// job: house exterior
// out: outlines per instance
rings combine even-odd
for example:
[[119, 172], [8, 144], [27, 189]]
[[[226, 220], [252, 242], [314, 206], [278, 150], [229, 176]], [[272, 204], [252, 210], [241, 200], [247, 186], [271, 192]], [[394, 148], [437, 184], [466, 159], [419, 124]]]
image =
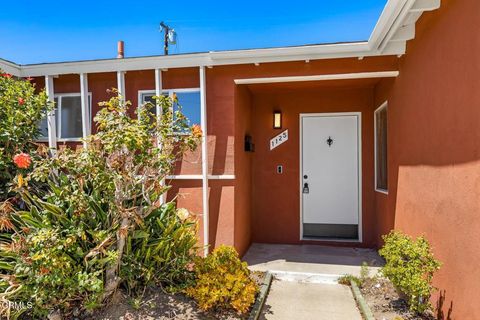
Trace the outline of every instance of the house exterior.
[[361, 247], [380, 247], [382, 235], [395, 228], [414, 236], [425, 235], [443, 265], [433, 281], [440, 290], [432, 300], [455, 319], [480, 319], [480, 311], [476, 310], [480, 283], [480, 136], [480, 0], [409, 0], [389, 0], [369, 40], [362, 42], [251, 50], [224, 51], [177, 55], [24, 65], [0, 60], [0, 69], [20, 77], [32, 77], [39, 88], [46, 87], [50, 99], [57, 102], [57, 117], [52, 113], [44, 123], [45, 140], [52, 147], [80, 145], [79, 139], [95, 131], [93, 117], [99, 109], [97, 103], [108, 99], [107, 89], [115, 87], [132, 103], [132, 110], [155, 94], [177, 94], [191, 122], [201, 124], [205, 135], [198, 151], [185, 156], [170, 178], [173, 186], [168, 195], [170, 199], [177, 196], [178, 205], [198, 214], [201, 224], [200, 241], [213, 247], [223, 244], [233, 245], [243, 254], [252, 242], [303, 244], [320, 244]]

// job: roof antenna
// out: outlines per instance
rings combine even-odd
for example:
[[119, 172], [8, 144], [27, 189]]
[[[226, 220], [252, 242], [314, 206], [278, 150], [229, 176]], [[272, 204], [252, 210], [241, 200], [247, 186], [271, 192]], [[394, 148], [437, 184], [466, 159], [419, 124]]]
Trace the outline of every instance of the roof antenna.
[[177, 35], [174, 29], [172, 28], [171, 28], [162, 21], [160, 24], [160, 31], [164, 33], [164, 55], [168, 55], [169, 45], [170, 44], [176, 44], [176, 41]]

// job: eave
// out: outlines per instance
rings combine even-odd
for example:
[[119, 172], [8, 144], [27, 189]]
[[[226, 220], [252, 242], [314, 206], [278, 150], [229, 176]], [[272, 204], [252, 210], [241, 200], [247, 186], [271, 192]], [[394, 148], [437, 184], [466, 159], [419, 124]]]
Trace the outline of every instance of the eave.
[[325, 59], [395, 55], [399, 56], [405, 54], [407, 41], [413, 39], [415, 35], [415, 24], [423, 12], [437, 9], [440, 5], [440, 0], [389, 0], [384, 9], [368, 41], [360, 42], [312, 45], [258, 49], [221, 51], [212, 51], [204, 53], [181, 54], [168, 56], [158, 56], [66, 62], [19, 65], [5, 60], [0, 60], [0, 69], [19, 77], [70, 74], [109, 72], [138, 70], [178, 68], [205, 66], [211, 67], [224, 65], [249, 64]]

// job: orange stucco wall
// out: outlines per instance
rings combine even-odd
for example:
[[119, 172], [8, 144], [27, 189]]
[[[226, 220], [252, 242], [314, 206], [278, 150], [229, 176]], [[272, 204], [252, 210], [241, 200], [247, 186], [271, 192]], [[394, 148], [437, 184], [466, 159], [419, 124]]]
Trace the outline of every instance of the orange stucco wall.
[[393, 82], [384, 81], [376, 89], [376, 105], [388, 99], [389, 103], [388, 116], [389, 195], [376, 194], [376, 205], [378, 220], [378, 233], [383, 234], [393, 227], [415, 236], [424, 235], [432, 243], [435, 254], [443, 264], [433, 283], [440, 289], [432, 299], [435, 305], [443, 299], [443, 319], [447, 319], [450, 311], [452, 319], [480, 319], [479, 303], [480, 267], [480, 36], [480, 0], [442, 0], [441, 9], [424, 15], [417, 24], [416, 38], [408, 43], [407, 53], [400, 61], [400, 76]]

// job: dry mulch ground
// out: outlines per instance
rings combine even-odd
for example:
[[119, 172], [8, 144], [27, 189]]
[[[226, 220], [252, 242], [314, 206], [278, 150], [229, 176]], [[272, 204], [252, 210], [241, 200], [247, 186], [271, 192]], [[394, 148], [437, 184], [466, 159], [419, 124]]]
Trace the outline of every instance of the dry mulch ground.
[[379, 277], [367, 278], [360, 289], [376, 320], [434, 320], [433, 315], [416, 315], [409, 311], [407, 304], [400, 296], [390, 281], [387, 279]]
[[[117, 292], [108, 306], [97, 312], [91, 316], [82, 318], [82, 320], [158, 320], [165, 320], [169, 319], [184, 320], [223, 320], [248, 319], [249, 313], [239, 315], [233, 311], [215, 310], [204, 312], [199, 309], [194, 300], [180, 293], [174, 294], [166, 293], [158, 288], [147, 290], [144, 296], [138, 307], [134, 308], [129, 297], [121, 291]], [[260, 272], [255, 272], [250, 275], [257, 283], [260, 287], [264, 279], [265, 274]]]
[[247, 318], [240, 316], [233, 312], [218, 311], [202, 312], [197, 306], [193, 300], [182, 294], [173, 294], [165, 293], [158, 289], [146, 292], [139, 306], [135, 308], [133, 307], [130, 299], [122, 292], [117, 293], [108, 306], [91, 316], [83, 319], [94, 320], [152, 320], [160, 319], [165, 320], [169, 319], [188, 320], [192, 320], [203, 319], [207, 320], [214, 319], [229, 320]]

